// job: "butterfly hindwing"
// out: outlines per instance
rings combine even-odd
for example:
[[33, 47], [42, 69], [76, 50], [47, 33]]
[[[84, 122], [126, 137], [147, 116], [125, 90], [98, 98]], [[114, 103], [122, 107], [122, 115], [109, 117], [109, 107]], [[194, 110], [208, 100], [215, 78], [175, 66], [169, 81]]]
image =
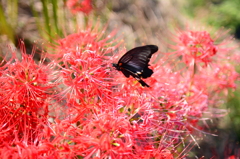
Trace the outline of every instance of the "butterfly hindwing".
[[142, 78], [146, 78], [150, 77], [153, 73], [153, 71], [147, 67], [146, 66], [143, 70], [142, 74], [141, 75]]
[[125, 77], [129, 78], [131, 74], [132, 73], [128, 73], [130, 72], [126, 69], [121, 69], [121, 71], [124, 75]]
[[131, 76], [130, 75], [136, 79], [142, 86], [151, 87], [143, 81], [139, 76], [137, 73], [133, 73], [132, 71], [126, 69], [122, 69], [123, 74], [127, 77]]

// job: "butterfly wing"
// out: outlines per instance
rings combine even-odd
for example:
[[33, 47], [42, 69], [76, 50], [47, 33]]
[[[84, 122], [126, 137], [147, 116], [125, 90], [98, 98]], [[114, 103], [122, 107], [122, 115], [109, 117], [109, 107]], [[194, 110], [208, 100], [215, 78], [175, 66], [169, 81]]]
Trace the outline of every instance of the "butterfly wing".
[[152, 55], [153, 54], [158, 51], [158, 47], [155, 45], [147, 45], [145, 46], [137, 47], [132, 49], [123, 55], [120, 59], [118, 63], [119, 64], [113, 64], [114, 67], [118, 70], [122, 72], [127, 78], [131, 76], [130, 75], [136, 79], [142, 86], [145, 86], [150, 87], [140, 78], [145, 78], [150, 77], [153, 73], [153, 71], [147, 67], [149, 66], [148, 64]]
[[126, 69], [121, 69], [121, 71], [124, 75], [125, 77], [129, 78], [131, 74], [132, 73], [128, 73], [130, 72]]
[[153, 53], [157, 52], [158, 51], [158, 47], [155, 45], [148, 45], [144, 46], [138, 47], [132, 49], [125, 54], [121, 57], [118, 63], [118, 66], [128, 69], [135, 72], [143, 71], [144, 69], [148, 67], [148, 64]]
[[135, 73], [127, 69], [122, 68], [124, 69], [121, 70], [123, 74], [127, 77], [131, 76], [130, 75], [136, 79], [142, 86], [151, 87], [141, 79], [138, 75], [138, 74]]

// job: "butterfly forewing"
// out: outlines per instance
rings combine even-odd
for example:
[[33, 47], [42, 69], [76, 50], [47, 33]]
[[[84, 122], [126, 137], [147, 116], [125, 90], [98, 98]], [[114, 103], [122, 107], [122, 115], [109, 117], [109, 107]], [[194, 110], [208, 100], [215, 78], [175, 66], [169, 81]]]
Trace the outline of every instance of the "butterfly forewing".
[[127, 52], [126, 54], [121, 57], [118, 63], [120, 65], [123, 67], [125, 66], [129, 66], [134, 68], [138, 70], [135, 71], [140, 71], [145, 68], [148, 64], [153, 53], [157, 52], [158, 48], [157, 46], [153, 45], [147, 45], [145, 46], [137, 47]]

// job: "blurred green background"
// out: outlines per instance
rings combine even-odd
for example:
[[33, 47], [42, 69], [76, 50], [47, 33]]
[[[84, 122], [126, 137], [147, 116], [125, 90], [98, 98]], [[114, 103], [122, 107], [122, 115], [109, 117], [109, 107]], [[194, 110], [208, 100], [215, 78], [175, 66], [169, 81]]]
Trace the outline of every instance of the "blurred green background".
[[[99, 30], [101, 30], [107, 25], [106, 35], [111, 33], [113, 30], [117, 30], [116, 37], [124, 40], [124, 44], [128, 49], [138, 45], [147, 44], [154, 44], [159, 45], [161, 52], [168, 52], [168, 48], [164, 45], [171, 36], [170, 31], [183, 28], [187, 25], [198, 27], [212, 28], [213, 33], [219, 29], [229, 30], [229, 34], [235, 37], [235, 43], [239, 44], [238, 40], [240, 37], [240, 16], [239, 12], [240, 4], [240, 0], [199, 0], [194, 1], [188, 0], [117, 0], [113, 1], [107, 0], [92, 0], [93, 10], [89, 15], [82, 13], [72, 14], [66, 6], [66, 0], [0, 0], [0, 55], [5, 55], [7, 49], [6, 45], [17, 46], [19, 39], [23, 39], [27, 48], [27, 52], [31, 53], [32, 47], [36, 46], [47, 51], [51, 51], [48, 46], [57, 39], [78, 31], [78, 27], [81, 29], [87, 28], [87, 24], [91, 23], [93, 27], [99, 23]], [[211, 129], [206, 131], [219, 135], [217, 136], [205, 135], [203, 139], [198, 141], [201, 148], [195, 147], [191, 152], [192, 158], [199, 158], [203, 156], [210, 159], [213, 155], [216, 158], [224, 158], [225, 155], [240, 154], [240, 149], [239, 145], [240, 137], [240, 106], [239, 88], [237, 87], [236, 91], [230, 91], [228, 100], [223, 102], [221, 107], [229, 110], [229, 114], [222, 118], [211, 120]]]

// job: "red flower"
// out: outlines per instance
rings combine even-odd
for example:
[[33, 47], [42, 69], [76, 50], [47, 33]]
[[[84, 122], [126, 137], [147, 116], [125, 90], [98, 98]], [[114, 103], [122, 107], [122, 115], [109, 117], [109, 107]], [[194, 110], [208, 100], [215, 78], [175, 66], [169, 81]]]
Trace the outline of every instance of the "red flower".
[[20, 61], [16, 56], [16, 54], [13, 50], [11, 53], [12, 58], [4, 65], [0, 69], [1, 74], [0, 79], [0, 100], [1, 98], [0, 107], [0, 148], [8, 146], [11, 147], [21, 144], [25, 147], [28, 147], [28, 144], [32, 142], [38, 142], [39, 138], [38, 139], [39, 135], [42, 131], [43, 126], [48, 123], [49, 114], [49, 108], [51, 105], [51, 98], [53, 93], [53, 89], [56, 85], [55, 80], [55, 72], [51, 69], [55, 66], [51, 63], [48, 65], [44, 65], [42, 60], [38, 63], [35, 62], [33, 58], [34, 53], [31, 55], [27, 55], [23, 42], [21, 40], [21, 52], [22, 58]]
[[82, 12], [86, 14], [88, 14], [92, 11], [93, 7], [92, 9], [92, 3], [91, 5], [92, 0], [68, 0], [67, 2], [67, 6], [72, 12], [73, 13]]
[[[59, 93], [59, 99], [66, 98], [68, 106], [75, 106], [79, 108], [83, 108], [82, 111], [90, 109], [94, 106], [91, 105], [98, 106], [100, 98], [105, 97], [112, 98], [108, 95], [112, 92], [110, 89], [113, 85], [112, 84], [112, 80], [109, 76], [109, 66], [110, 64], [108, 60], [107, 62], [108, 56], [103, 56], [111, 51], [113, 47], [109, 47], [114, 41], [110, 42], [106, 42], [111, 39], [111, 35], [106, 38], [100, 36], [101, 34], [90, 29], [74, 34], [70, 35], [65, 38], [58, 41], [59, 45], [56, 48], [56, 58], [60, 60], [57, 61], [62, 64], [60, 74], [60, 76], [66, 88]], [[83, 113], [80, 114], [84, 115]]]
[[226, 89], [232, 88], [236, 88], [235, 80], [236, 82], [239, 77], [239, 75], [235, 70], [235, 69], [232, 65], [228, 64], [225, 65], [215, 66], [215, 70], [213, 74], [213, 80], [216, 85], [216, 90], [219, 91]]
[[77, 131], [78, 134], [73, 140], [76, 145], [77, 149], [82, 150], [77, 152], [82, 155], [90, 157], [91, 153], [94, 157], [96, 155], [101, 158], [105, 156], [113, 157], [120, 156], [132, 156], [132, 147], [134, 144], [132, 131], [130, 123], [128, 119], [124, 114], [118, 113], [114, 113], [107, 112], [109, 113], [105, 113], [97, 114], [95, 119], [91, 117], [80, 125]]
[[[110, 67], [113, 58], [109, 55], [116, 46], [115, 41], [111, 40], [112, 34], [106, 37], [95, 28], [79, 32], [58, 40], [54, 49], [56, 54], [52, 60], [56, 63], [44, 65], [42, 61], [38, 63], [34, 62], [32, 55], [27, 55], [23, 47], [21, 51], [23, 58], [19, 61], [14, 54], [11, 60], [0, 67], [0, 113], [1, 117], [0, 124], [0, 150], [2, 158], [26, 158], [30, 156], [41, 158], [127, 158], [156, 158], [161, 159], [166, 158], [171, 159], [175, 157], [181, 158], [189, 150], [190, 144], [183, 150], [184, 154], [178, 150], [184, 140], [188, 140], [187, 136], [192, 136], [193, 131], [199, 129], [198, 123], [204, 113], [221, 90], [234, 87], [234, 83], [238, 75], [228, 62], [216, 63], [221, 60], [212, 61], [211, 67], [195, 67], [195, 62], [208, 64], [216, 53], [215, 46], [209, 35], [205, 32], [196, 32], [190, 31], [184, 32], [180, 40], [180, 49], [172, 62], [168, 54], [151, 67], [155, 73], [146, 82], [152, 87], [148, 88], [141, 87], [135, 79], [127, 79]], [[179, 54], [183, 56], [191, 67], [183, 67]]]
[[217, 53], [218, 49], [217, 45], [214, 44], [214, 40], [210, 37], [210, 34], [205, 31], [184, 31], [179, 33], [177, 41], [176, 40], [177, 44], [174, 48], [176, 48], [178, 53], [178, 54], [182, 56], [186, 64], [190, 65], [192, 61], [195, 60], [195, 62], [203, 62], [206, 66], [212, 60], [212, 56], [213, 56]]
[[238, 80], [239, 76], [234, 67], [229, 63], [223, 63], [217, 62], [219, 63], [213, 63], [212, 62], [211, 67], [205, 68], [201, 68], [199, 69], [197, 74], [195, 74], [193, 79], [194, 83], [192, 86], [193, 89], [198, 90], [204, 94], [205, 94], [211, 98], [215, 94], [212, 92], [219, 92], [217, 93], [224, 92], [226, 96], [228, 92], [229, 91], [227, 90], [231, 88], [235, 90], [236, 86], [235, 82]]

